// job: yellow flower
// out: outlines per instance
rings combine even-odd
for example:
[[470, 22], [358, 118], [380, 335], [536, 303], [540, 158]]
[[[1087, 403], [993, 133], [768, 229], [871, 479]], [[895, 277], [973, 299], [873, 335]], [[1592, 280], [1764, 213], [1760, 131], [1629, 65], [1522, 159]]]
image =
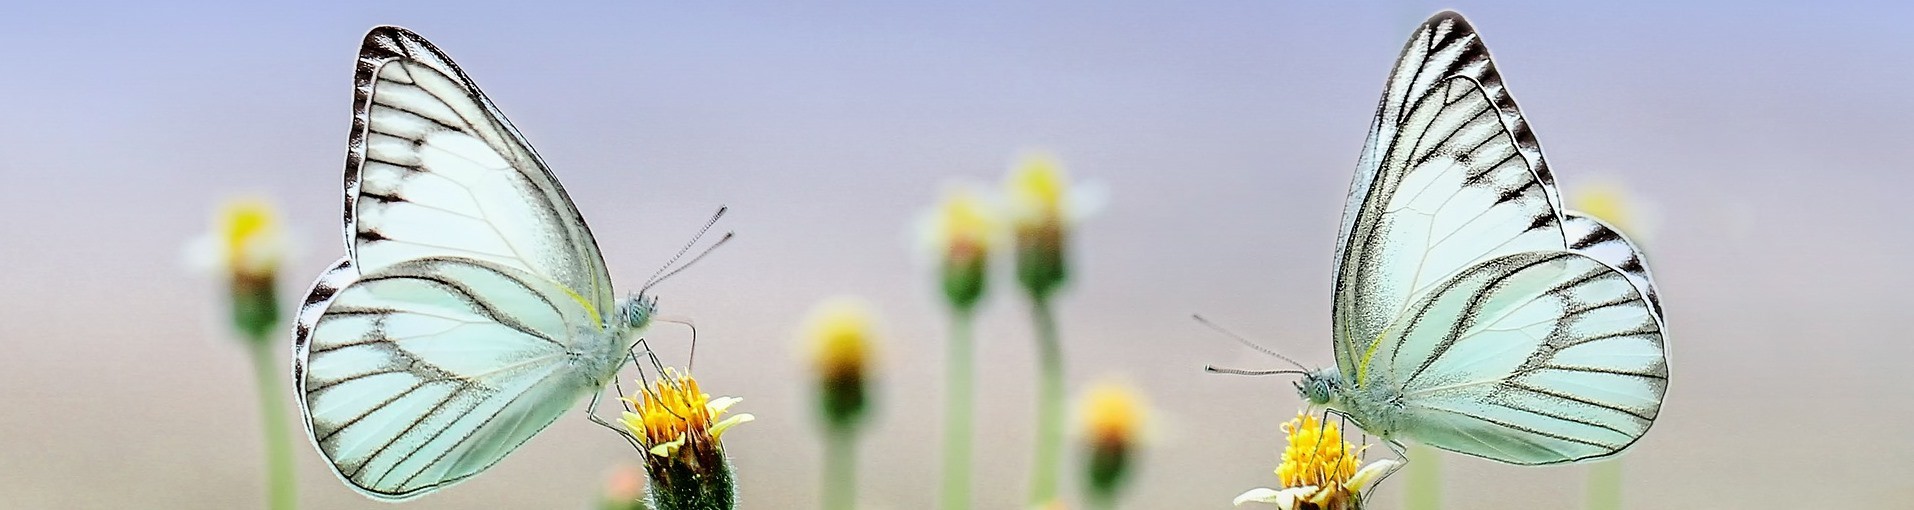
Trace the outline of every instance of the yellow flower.
[[1068, 187], [1066, 175], [1060, 161], [1053, 155], [1041, 152], [1032, 152], [1023, 156], [1013, 170], [1007, 186], [1016, 212], [1015, 220], [1019, 229], [1032, 228], [1045, 223], [1059, 223], [1064, 220]]
[[1013, 169], [1007, 183], [1010, 211], [1013, 222], [1017, 247], [1017, 270], [1020, 283], [1030, 292], [1041, 299], [1046, 297], [1067, 280], [1066, 249], [1070, 223], [1081, 204], [1074, 203], [1068, 181], [1060, 162], [1052, 156], [1044, 153], [1032, 153], [1024, 156]]
[[1129, 387], [1112, 382], [1103, 382], [1092, 388], [1085, 399], [1081, 410], [1087, 445], [1088, 487], [1093, 498], [1110, 501], [1126, 479], [1137, 447], [1140, 442], [1147, 412], [1143, 399]]
[[832, 428], [841, 430], [854, 426], [862, 417], [868, 406], [867, 384], [870, 370], [870, 353], [874, 339], [874, 315], [863, 302], [852, 298], [836, 298], [820, 305], [812, 314], [806, 329], [805, 337], [810, 345], [814, 367], [819, 378], [820, 404], [824, 419]]
[[928, 241], [940, 258], [943, 289], [948, 300], [957, 308], [967, 310], [975, 306], [986, 288], [988, 261], [999, 222], [992, 207], [978, 192], [966, 185], [950, 188], [923, 230]]
[[735, 397], [722, 397], [714, 400], [700, 389], [696, 380], [688, 374], [680, 375], [674, 370], [668, 370], [649, 390], [625, 398], [638, 412], [623, 412], [623, 421], [627, 428], [653, 456], [669, 458], [675, 456], [681, 448], [721, 448], [719, 441], [723, 432], [731, 427], [755, 419], [751, 414], [739, 414], [717, 421], [729, 408], [742, 399]]
[[1282, 456], [1282, 461], [1275, 472], [1283, 489], [1255, 488], [1240, 495], [1233, 501], [1237, 506], [1247, 502], [1271, 503], [1284, 510], [1308, 508], [1334, 510], [1362, 508], [1362, 492], [1366, 486], [1400, 466], [1400, 462], [1386, 459], [1373, 462], [1359, 469], [1361, 452], [1366, 448], [1347, 443], [1336, 425], [1319, 421], [1316, 417], [1305, 412], [1282, 426], [1288, 441]]
[[286, 252], [286, 237], [277, 210], [270, 201], [255, 197], [244, 197], [230, 200], [223, 205], [215, 220], [215, 228], [220, 244], [220, 265], [237, 277], [270, 277], [283, 260]]
[[651, 492], [650, 507], [662, 510], [689, 508], [730, 508], [734, 506], [736, 493], [734, 478], [721, 441], [722, 434], [731, 427], [755, 419], [751, 414], [739, 414], [720, 419], [729, 408], [741, 400], [735, 397], [710, 398], [689, 374], [682, 375], [668, 368], [656, 383], [642, 389], [638, 394], [624, 398], [637, 412], [624, 412], [621, 420], [627, 430], [646, 450], [645, 469], [650, 479]]
[[256, 197], [241, 197], [229, 200], [222, 204], [213, 219], [211, 231], [193, 240], [188, 246], [189, 263], [197, 268], [216, 272], [226, 280], [232, 306], [233, 325], [250, 341], [263, 342], [278, 332], [279, 306], [277, 299], [277, 271], [289, 251], [286, 233], [277, 210], [270, 201]]

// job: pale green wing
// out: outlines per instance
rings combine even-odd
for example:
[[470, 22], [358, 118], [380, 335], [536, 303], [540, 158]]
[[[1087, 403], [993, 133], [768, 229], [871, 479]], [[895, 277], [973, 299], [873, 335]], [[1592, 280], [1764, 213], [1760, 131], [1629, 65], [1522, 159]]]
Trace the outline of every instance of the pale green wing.
[[522, 137], [447, 56], [414, 33], [397, 27], [377, 27], [367, 34], [359, 58], [345, 183], [347, 256], [315, 284], [302, 309], [296, 331], [295, 384], [312, 440], [340, 477], [365, 494], [382, 499], [407, 499], [465, 479], [491, 466], [593, 389], [594, 374], [584, 374], [566, 359], [567, 348], [605, 339], [603, 314], [613, 308], [612, 288], [601, 255], [574, 205]]
[[390, 26], [372, 29], [362, 46], [356, 83], [355, 114], [346, 173], [346, 229], [348, 252], [359, 271], [372, 272], [392, 264], [429, 256], [460, 256], [511, 267], [555, 281], [586, 303], [594, 317], [612, 310], [614, 297], [608, 273], [592, 235], [564, 190], [517, 131], [446, 55], [415, 33]]
[[342, 260], [316, 283], [300, 312], [296, 332], [295, 385], [311, 439], [339, 476], [361, 492], [382, 499], [407, 499], [463, 480], [487, 468], [549, 424], [595, 386], [568, 361], [567, 344], [575, 334], [597, 325], [583, 323], [584, 311], [563, 289], [514, 268], [475, 259], [427, 258], [391, 264], [357, 277], [350, 260]]
[[1333, 310], [1338, 365], [1345, 374], [1355, 373], [1359, 359], [1384, 332], [1384, 328], [1421, 297], [1465, 267], [1488, 258], [1529, 251], [1566, 249], [1557, 196], [1541, 153], [1476, 33], [1459, 15], [1445, 11], [1423, 24], [1405, 47], [1391, 75], [1352, 185], [1339, 241]]
[[1525, 253], [1494, 258], [1472, 267], [1428, 293], [1383, 337], [1367, 363], [1367, 386], [1388, 388], [1400, 394], [1395, 435], [1452, 451], [1517, 464], [1547, 464], [1598, 458], [1617, 453], [1641, 437], [1656, 418], [1668, 383], [1662, 327], [1652, 305], [1623, 272], [1579, 252], [1555, 251]]

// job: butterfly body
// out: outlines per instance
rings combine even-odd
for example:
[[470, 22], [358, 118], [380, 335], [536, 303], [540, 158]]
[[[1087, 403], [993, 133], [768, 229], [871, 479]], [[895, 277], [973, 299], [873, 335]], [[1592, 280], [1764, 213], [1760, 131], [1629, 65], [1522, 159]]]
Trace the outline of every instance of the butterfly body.
[[1549, 464], [1602, 458], [1622, 451], [1643, 436], [1658, 414], [1668, 379], [1661, 301], [1638, 248], [1618, 232], [1595, 219], [1563, 208], [1549, 167], [1475, 30], [1458, 14], [1443, 11], [1426, 21], [1409, 41], [1389, 79], [1351, 188], [1339, 238], [1333, 314], [1336, 366], [1308, 373], [1296, 387], [1304, 400], [1347, 416], [1368, 432], [1391, 442], [1406, 439], [1457, 452], [1518, 465]]

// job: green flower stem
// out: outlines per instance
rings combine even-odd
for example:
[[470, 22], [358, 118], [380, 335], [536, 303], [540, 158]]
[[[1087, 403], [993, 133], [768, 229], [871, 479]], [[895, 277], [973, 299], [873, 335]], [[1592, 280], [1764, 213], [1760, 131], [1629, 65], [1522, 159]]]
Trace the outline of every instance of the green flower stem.
[[268, 479], [268, 508], [274, 510], [292, 510], [297, 506], [290, 434], [286, 416], [286, 405], [279, 360], [273, 349], [274, 343], [263, 337], [252, 338], [249, 344], [255, 371], [265, 445]]
[[1622, 464], [1620, 460], [1611, 460], [1593, 464], [1589, 469], [1587, 510], [1618, 510], [1622, 507], [1621, 503], [1622, 495]]
[[1433, 448], [1422, 444], [1414, 444], [1409, 449], [1408, 457], [1416, 460], [1407, 464], [1406, 471], [1405, 508], [1409, 510], [1439, 510], [1441, 506], [1440, 453]]
[[973, 313], [968, 309], [960, 309], [954, 314], [949, 345], [948, 387], [944, 446], [945, 444], [942, 510], [967, 510], [971, 507], [972, 443], [974, 423], [974, 380]]
[[823, 497], [823, 510], [852, 510], [855, 506], [856, 471], [855, 446], [856, 433], [854, 427], [841, 427], [830, 430], [826, 435], [826, 443]]
[[1033, 465], [1031, 503], [1044, 504], [1056, 499], [1063, 441], [1064, 395], [1063, 361], [1059, 335], [1053, 312], [1047, 299], [1040, 295], [1033, 299], [1033, 318], [1038, 330], [1039, 395], [1037, 414], [1038, 422], [1035, 461]]

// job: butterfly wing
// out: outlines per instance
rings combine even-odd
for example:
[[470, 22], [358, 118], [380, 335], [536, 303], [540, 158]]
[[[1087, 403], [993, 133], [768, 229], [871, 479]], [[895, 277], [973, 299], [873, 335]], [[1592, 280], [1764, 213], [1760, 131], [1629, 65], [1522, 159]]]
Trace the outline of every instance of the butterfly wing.
[[1501, 256], [1473, 266], [1424, 297], [1385, 335], [1367, 363], [1367, 385], [1381, 385], [1400, 393], [1400, 411], [1394, 420], [1400, 435], [1444, 449], [1516, 464], [1551, 464], [1604, 457], [1620, 451], [1642, 436], [1657, 416], [1668, 382], [1662, 328], [1653, 306], [1624, 272], [1580, 252], [1552, 251]]
[[355, 115], [347, 162], [345, 232], [354, 266], [364, 273], [420, 257], [450, 255], [495, 263], [549, 278], [576, 296], [595, 318], [611, 310], [614, 298], [607, 270], [592, 235], [563, 189], [519, 133], [445, 54], [416, 34], [402, 28], [385, 26], [372, 29], [362, 46], [355, 83]]
[[1461, 270], [1485, 258], [1536, 250], [1561, 250], [1566, 246], [1553, 180], [1534, 141], [1474, 30], [1459, 15], [1446, 11], [1425, 22], [1405, 47], [1390, 77], [1350, 190], [1339, 241], [1333, 311], [1338, 364], [1346, 375], [1383, 334], [1383, 329], [1420, 297]]
[[1570, 249], [1589, 256], [1623, 272], [1649, 302], [1658, 320], [1662, 315], [1662, 307], [1658, 290], [1645, 263], [1645, 258], [1638, 247], [1618, 230], [1594, 217], [1574, 211], [1565, 211], [1563, 225]]
[[592, 387], [592, 377], [566, 361], [567, 346], [603, 340], [603, 313], [613, 305], [609, 279], [595, 242], [568, 196], [519, 134], [448, 57], [416, 34], [397, 27], [377, 27], [365, 37], [356, 77], [355, 114], [347, 162], [345, 224], [348, 255], [315, 283], [296, 324], [295, 384], [310, 436], [341, 478], [367, 495], [384, 499], [407, 499], [461, 481], [489, 467], [565, 411]]
[[360, 275], [349, 259], [341, 260], [318, 281], [300, 313], [295, 336], [297, 391], [311, 438], [341, 478], [368, 495], [385, 499], [407, 499], [462, 480], [486, 469], [551, 422], [594, 387], [568, 363], [566, 341], [589, 325], [578, 322], [584, 311], [557, 286], [511, 267], [479, 260], [450, 257], [417, 259], [393, 264]]

